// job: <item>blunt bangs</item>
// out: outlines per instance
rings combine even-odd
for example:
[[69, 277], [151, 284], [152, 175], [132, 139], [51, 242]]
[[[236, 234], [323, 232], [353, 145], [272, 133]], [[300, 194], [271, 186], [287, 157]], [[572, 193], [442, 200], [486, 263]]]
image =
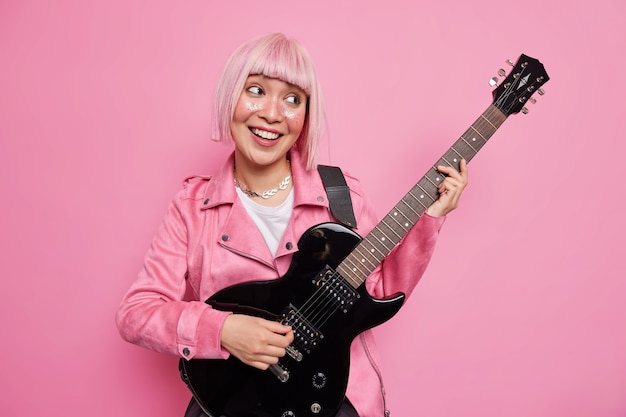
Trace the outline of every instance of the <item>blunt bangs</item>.
[[314, 70], [306, 59], [306, 52], [299, 46], [285, 38], [267, 45], [268, 46], [259, 52], [257, 59], [252, 60], [253, 65], [250, 70], [249, 74], [260, 75], [281, 80], [297, 86], [304, 90], [310, 97], [312, 80], [315, 76]]

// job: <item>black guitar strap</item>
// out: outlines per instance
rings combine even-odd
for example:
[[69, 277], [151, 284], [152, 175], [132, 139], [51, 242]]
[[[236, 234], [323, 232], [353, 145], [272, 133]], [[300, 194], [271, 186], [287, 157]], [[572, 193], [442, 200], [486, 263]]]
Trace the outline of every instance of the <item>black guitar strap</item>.
[[318, 165], [318, 170], [326, 191], [329, 202], [331, 214], [342, 224], [351, 228], [356, 228], [357, 224], [354, 213], [350, 194], [350, 190], [345, 180], [343, 173], [339, 167], [323, 165]]

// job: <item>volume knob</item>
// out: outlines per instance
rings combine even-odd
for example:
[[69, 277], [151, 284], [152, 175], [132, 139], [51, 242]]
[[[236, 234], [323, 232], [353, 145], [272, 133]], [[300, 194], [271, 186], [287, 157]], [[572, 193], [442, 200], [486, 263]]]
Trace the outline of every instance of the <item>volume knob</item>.
[[312, 386], [318, 389], [322, 389], [326, 384], [327, 380], [326, 374], [319, 372], [314, 375], [312, 379]]

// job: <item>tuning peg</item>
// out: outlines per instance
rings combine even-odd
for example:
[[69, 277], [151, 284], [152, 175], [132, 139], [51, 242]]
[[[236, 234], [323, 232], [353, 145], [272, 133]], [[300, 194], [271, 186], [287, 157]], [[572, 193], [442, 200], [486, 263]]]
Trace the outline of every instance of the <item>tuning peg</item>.
[[533, 97], [531, 97], [527, 100], [534, 104], [536, 104], [537, 100]]
[[497, 77], [502, 77], [506, 76], [506, 72], [504, 69], [500, 68], [497, 73], [497, 76], [492, 77], [489, 81], [490, 86], [492, 86], [492, 87], [497, 85], [499, 81], [499, 78]]
[[544, 91], [541, 87], [540, 89], [537, 90], [539, 91], [537, 91], [539, 95], [544, 95], [545, 93], [545, 89]]
[[528, 114], [529, 112], [529, 110], [525, 107], [524, 106], [521, 110], [522, 113], [524, 114]]
[[510, 59], [507, 59], [505, 62], [509, 65], [513, 67], [514, 66], [514, 62]]

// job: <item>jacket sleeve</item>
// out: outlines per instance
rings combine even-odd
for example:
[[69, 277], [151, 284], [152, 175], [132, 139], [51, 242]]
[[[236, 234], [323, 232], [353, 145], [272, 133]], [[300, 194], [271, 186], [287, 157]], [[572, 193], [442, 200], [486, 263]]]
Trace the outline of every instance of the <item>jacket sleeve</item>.
[[165, 217], [152, 242], [138, 276], [124, 297], [116, 315], [116, 323], [122, 338], [127, 341], [155, 351], [181, 356], [189, 359], [194, 357], [207, 358], [227, 358], [229, 353], [220, 346], [220, 334], [223, 322], [230, 313], [214, 310], [201, 301], [185, 301], [187, 268], [188, 227], [184, 217], [185, 204], [192, 204], [186, 197], [183, 189], [169, 206]]
[[[426, 270], [434, 251], [439, 232], [445, 221], [445, 217], [433, 217], [424, 212], [419, 220], [409, 231], [400, 242], [371, 274], [367, 279], [366, 284], [368, 291], [377, 298], [386, 297], [402, 291], [408, 298]], [[355, 201], [359, 233], [367, 233], [373, 229], [378, 222], [377, 217], [370, 203], [357, 182], [350, 184], [351, 189], [356, 190]]]

